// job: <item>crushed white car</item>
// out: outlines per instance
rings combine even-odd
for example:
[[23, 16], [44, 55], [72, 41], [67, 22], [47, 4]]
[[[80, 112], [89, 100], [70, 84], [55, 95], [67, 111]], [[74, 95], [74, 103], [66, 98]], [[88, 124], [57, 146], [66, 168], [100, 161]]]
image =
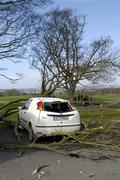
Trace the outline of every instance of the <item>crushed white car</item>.
[[26, 102], [24, 106], [20, 107], [19, 108], [19, 112], [18, 116], [19, 122], [28, 132], [30, 141], [33, 141], [35, 137], [45, 136], [62, 135], [66, 133], [71, 132], [79, 131], [80, 129], [81, 124], [80, 121], [80, 115], [78, 111], [76, 109], [69, 101], [58, 98], [57, 98], [37, 97], [35, 98], [31, 98]]

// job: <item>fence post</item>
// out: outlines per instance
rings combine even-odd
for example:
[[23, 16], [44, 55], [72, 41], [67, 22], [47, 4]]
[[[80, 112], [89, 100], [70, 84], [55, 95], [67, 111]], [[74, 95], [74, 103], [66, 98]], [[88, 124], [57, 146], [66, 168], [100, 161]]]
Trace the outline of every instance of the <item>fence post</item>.
[[104, 104], [100, 103], [100, 119], [103, 119], [103, 105]]

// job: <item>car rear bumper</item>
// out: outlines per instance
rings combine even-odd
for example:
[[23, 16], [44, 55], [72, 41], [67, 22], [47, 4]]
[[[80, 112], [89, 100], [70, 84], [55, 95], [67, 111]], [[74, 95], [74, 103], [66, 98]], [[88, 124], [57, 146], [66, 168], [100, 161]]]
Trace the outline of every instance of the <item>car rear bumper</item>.
[[61, 135], [72, 132], [79, 131], [81, 126], [81, 124], [76, 124], [72, 125], [67, 125], [53, 126], [43, 126], [37, 125], [39, 126], [35, 126], [34, 130], [34, 134], [36, 135], [40, 135], [38, 134], [45, 136], [46, 136]]

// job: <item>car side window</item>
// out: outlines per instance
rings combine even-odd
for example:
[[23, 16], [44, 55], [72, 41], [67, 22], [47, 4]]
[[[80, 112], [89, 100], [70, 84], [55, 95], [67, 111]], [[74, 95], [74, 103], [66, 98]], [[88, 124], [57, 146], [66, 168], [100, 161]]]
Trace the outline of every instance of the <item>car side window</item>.
[[24, 107], [22, 108], [27, 110], [29, 107], [32, 101], [32, 99], [31, 99], [27, 101], [24, 106]]

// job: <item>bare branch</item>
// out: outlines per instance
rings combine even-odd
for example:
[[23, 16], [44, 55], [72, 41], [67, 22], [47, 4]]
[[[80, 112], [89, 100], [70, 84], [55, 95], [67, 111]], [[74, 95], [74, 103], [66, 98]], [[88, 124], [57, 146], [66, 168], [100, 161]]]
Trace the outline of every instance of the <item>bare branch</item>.
[[[35, 12], [36, 6], [37, 8], [38, 9], [50, 2], [49, 0], [1, 0], [0, 3], [0, 61], [9, 60], [13, 62], [14, 63], [20, 62], [20, 59], [24, 59], [27, 53], [26, 53], [25, 49], [30, 46], [30, 42], [34, 39], [38, 30], [38, 24], [39, 24], [41, 20], [41, 16]], [[10, 78], [4, 74], [1, 73], [0, 76], [6, 78], [14, 83], [17, 79], [18, 80], [22, 78], [16, 78], [14, 79]]]

